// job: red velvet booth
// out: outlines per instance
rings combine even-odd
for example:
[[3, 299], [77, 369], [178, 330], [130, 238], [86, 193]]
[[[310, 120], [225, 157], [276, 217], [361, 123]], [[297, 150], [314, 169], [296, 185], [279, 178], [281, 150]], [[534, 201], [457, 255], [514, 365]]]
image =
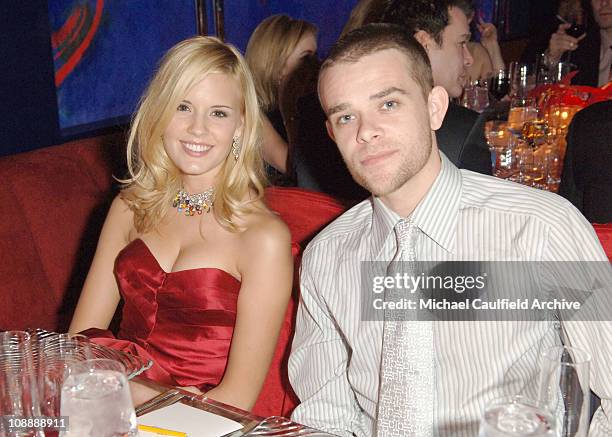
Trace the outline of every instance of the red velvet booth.
[[[39, 327], [49, 330], [66, 331], [92, 258], [106, 212], [115, 193], [112, 175], [123, 176], [124, 140], [121, 134], [110, 134], [7, 157], [0, 158], [0, 174], [3, 182], [0, 188], [0, 201], [4, 207], [3, 221], [0, 225], [0, 251], [2, 258], [0, 265], [0, 329], [21, 329]], [[342, 212], [345, 207], [328, 196], [297, 189], [269, 188], [265, 196], [271, 209], [279, 213], [289, 226], [293, 241], [303, 247], [314, 234]], [[253, 412], [262, 416], [288, 415], [297, 402], [288, 382], [286, 364], [293, 332], [298, 288], [296, 283], [275, 355], [263, 389]], [[299, 255], [295, 263], [299, 266]]]

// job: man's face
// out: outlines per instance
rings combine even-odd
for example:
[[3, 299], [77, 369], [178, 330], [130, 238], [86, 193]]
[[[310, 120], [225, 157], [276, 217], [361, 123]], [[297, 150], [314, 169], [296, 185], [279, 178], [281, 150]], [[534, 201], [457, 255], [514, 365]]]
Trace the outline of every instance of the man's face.
[[[467, 43], [470, 39], [469, 21], [465, 14], [458, 7], [451, 7], [449, 10], [449, 23], [444, 29], [442, 33], [442, 43], [440, 47], [433, 39], [429, 39], [425, 45], [432, 67], [433, 76], [435, 85], [444, 87], [451, 97], [459, 97], [462, 93], [466, 78], [466, 68], [473, 64], [473, 59], [467, 47]], [[423, 39], [418, 40], [423, 44]]]
[[612, 0], [591, 0], [592, 7], [595, 21], [599, 24], [600, 29], [607, 30], [612, 29]]
[[355, 63], [336, 63], [322, 72], [319, 84], [319, 92], [323, 108], [328, 118], [327, 125], [330, 136], [334, 139], [349, 170], [356, 181], [375, 195], [384, 197], [399, 189], [425, 166], [432, 152], [432, 132], [430, 124], [430, 106], [419, 86], [410, 75], [406, 55], [395, 49], [386, 49], [363, 57]]

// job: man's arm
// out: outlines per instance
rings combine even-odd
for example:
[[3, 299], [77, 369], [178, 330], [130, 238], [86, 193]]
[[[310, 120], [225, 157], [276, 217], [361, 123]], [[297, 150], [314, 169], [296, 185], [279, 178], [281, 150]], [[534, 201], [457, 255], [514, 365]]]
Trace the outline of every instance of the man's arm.
[[593, 292], [570, 321], [563, 321], [563, 328], [566, 334], [566, 345], [587, 351], [591, 355], [590, 372], [590, 388], [601, 399], [601, 403], [592, 420], [589, 436], [612, 436], [612, 302], [610, 298], [612, 291], [612, 269], [595, 233], [588, 221], [568, 204], [568, 214], [563, 218], [565, 227], [562, 232], [554, 229], [551, 233], [550, 244], [546, 258], [553, 261], [561, 261], [562, 288], [569, 288]]
[[333, 316], [330, 312], [320, 292], [332, 278], [314, 267], [322, 261], [314, 251], [306, 251], [303, 259], [301, 275], [301, 297], [297, 315], [295, 335], [289, 360], [289, 379], [301, 402], [292, 414], [292, 420], [338, 435], [352, 436], [361, 421], [361, 412], [356, 402], [354, 393], [347, 380], [347, 365], [349, 356], [346, 343], [342, 338]]

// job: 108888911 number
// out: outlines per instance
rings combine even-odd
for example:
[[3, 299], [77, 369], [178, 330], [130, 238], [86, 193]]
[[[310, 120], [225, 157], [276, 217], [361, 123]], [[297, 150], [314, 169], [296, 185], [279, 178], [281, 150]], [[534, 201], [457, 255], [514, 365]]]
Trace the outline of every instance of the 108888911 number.
[[2, 428], [6, 429], [8, 432], [12, 432], [26, 430], [34, 428], [35, 429], [41, 428], [54, 429], [60, 431], [67, 431], [69, 421], [67, 416], [2, 416]]

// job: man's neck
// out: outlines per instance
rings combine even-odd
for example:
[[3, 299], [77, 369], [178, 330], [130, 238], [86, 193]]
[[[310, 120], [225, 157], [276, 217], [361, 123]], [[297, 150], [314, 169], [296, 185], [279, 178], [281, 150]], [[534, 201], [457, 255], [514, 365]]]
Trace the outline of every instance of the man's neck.
[[380, 197], [381, 201], [389, 208], [402, 217], [407, 217], [410, 215], [425, 196], [435, 181], [441, 169], [441, 159], [440, 154], [436, 146], [433, 146], [432, 151], [426, 164], [422, 169], [401, 187], [392, 193]]

